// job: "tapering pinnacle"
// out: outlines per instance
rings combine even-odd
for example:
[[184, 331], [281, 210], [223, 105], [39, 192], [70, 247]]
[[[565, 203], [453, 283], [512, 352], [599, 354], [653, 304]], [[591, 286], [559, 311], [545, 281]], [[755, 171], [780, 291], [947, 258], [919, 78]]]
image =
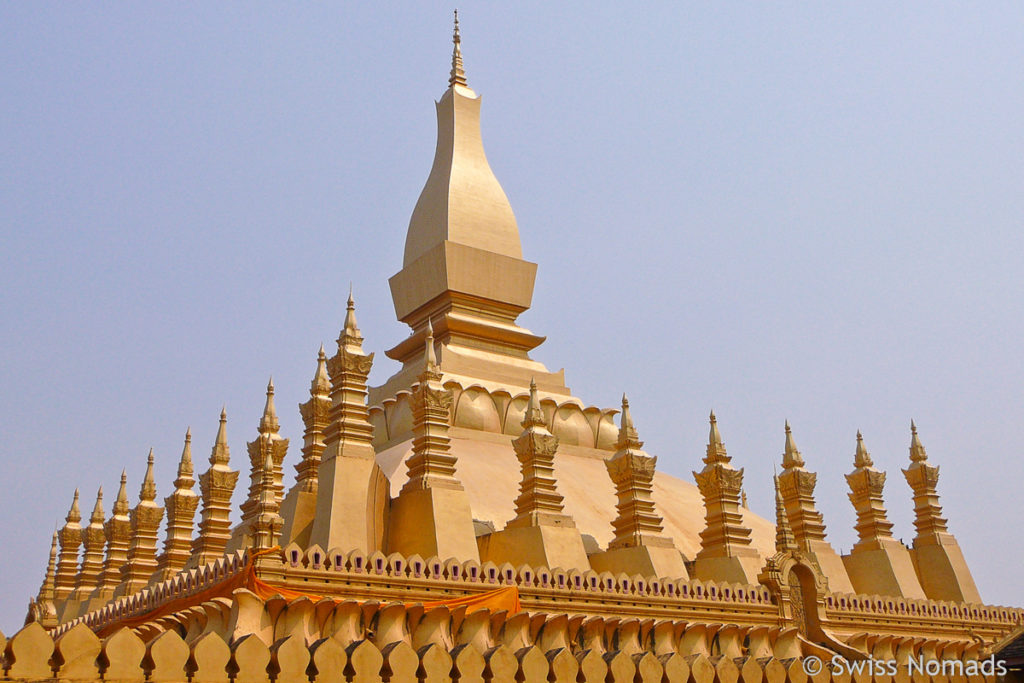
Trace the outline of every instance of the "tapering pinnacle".
[[457, 8], [454, 13], [454, 22], [452, 68], [450, 73], [449, 84], [451, 86], [459, 85], [468, 87], [462, 59], [461, 48], [461, 39], [459, 27], [458, 13]]
[[266, 400], [264, 412], [259, 425], [259, 433], [276, 433], [280, 427], [276, 412], [274, 401], [274, 388], [272, 376], [268, 383], [266, 395]]

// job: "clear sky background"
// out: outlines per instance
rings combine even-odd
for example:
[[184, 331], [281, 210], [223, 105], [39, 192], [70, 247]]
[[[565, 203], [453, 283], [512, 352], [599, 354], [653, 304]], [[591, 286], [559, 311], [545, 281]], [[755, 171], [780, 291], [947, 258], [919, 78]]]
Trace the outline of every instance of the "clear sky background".
[[[733, 462], [745, 468], [751, 508], [773, 515], [771, 472], [783, 449], [783, 420], [788, 418], [810, 469], [819, 472], [818, 499], [833, 545], [847, 553], [856, 537], [845, 481], [860, 428], [878, 467], [889, 471], [886, 499], [898, 538], [913, 538], [911, 493], [897, 468], [906, 465], [911, 417], [940, 472], [941, 501], [986, 603], [1024, 605], [1021, 487], [1024, 379], [1024, 249], [1023, 6], [1019, 3], [659, 3], [465, 3], [460, 7], [468, 81], [483, 97], [483, 131], [488, 157], [517, 214], [525, 257], [540, 264], [533, 306], [519, 321], [549, 340], [534, 353], [589, 403], [614, 408], [626, 390], [642, 438], [662, 469], [691, 481], [707, 442], [707, 412], [714, 407]], [[451, 5], [201, 3], [80, 5], [10, 2], [0, 5], [0, 465], [1, 629], [12, 634], [43, 577], [51, 534], [80, 486], [85, 517], [101, 484], [108, 514], [123, 466], [135, 504], [148, 448], [155, 448], [159, 497], [169, 494], [186, 427], [191, 425], [197, 469], [204, 469], [224, 402], [234, 467], [248, 472], [245, 442], [254, 438], [269, 374], [275, 379], [283, 435], [292, 439], [286, 484], [292, 479], [303, 430], [296, 405], [307, 398], [318, 346], [337, 337], [351, 280], [367, 349], [378, 352], [371, 380], [379, 384], [398, 368], [381, 353], [408, 334], [395, 319], [386, 279], [399, 269], [408, 219], [430, 168], [435, 141], [434, 102], [448, 85]]]

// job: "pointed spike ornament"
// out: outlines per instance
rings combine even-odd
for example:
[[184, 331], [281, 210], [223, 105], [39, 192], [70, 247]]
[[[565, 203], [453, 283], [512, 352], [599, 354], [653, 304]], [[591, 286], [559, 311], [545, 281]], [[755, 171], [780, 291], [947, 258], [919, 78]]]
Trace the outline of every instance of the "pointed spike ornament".
[[79, 508], [79, 490], [75, 489], [72, 504], [65, 519], [66, 523], [59, 531], [60, 552], [58, 557], [55, 581], [55, 600], [59, 603], [69, 598], [75, 587], [78, 569], [78, 560], [79, 548], [82, 541], [81, 514]]
[[915, 524], [916, 534], [914, 542], [915, 547], [921, 543], [932, 544], [934, 540], [948, 533], [947, 519], [943, 517], [937, 489], [939, 474], [939, 467], [931, 465], [928, 461], [926, 451], [918, 435], [916, 425], [912, 420], [911, 427], [910, 466], [902, 472], [912, 490], [915, 507]]
[[226, 407], [222, 407], [219, 420], [219, 426], [209, 460], [210, 466], [199, 478], [202, 507], [199, 525], [199, 532], [191, 544], [192, 566], [201, 567], [220, 558], [225, 552], [230, 536], [230, 523], [231, 500], [239, 475], [239, 471], [234, 471], [229, 468], [230, 454], [226, 433]]
[[796, 542], [783, 503], [778, 475], [774, 473], [773, 477], [775, 493], [776, 517], [776, 551], [779, 553], [790, 552], [796, 550]]
[[418, 382], [413, 388], [411, 402], [413, 417], [413, 453], [407, 461], [409, 479], [402, 488], [402, 492], [436, 487], [463, 490], [462, 484], [458, 481], [455, 470], [456, 458], [450, 452], [449, 426], [453, 395], [442, 384], [443, 374], [437, 366], [432, 323], [428, 318], [424, 350], [423, 370], [418, 377]]
[[468, 87], [465, 71], [464, 70], [461, 49], [461, 38], [457, 8], [454, 12], [453, 46], [452, 65], [449, 81], [449, 87], [459, 86]]
[[36, 598], [35, 603], [31, 608], [31, 613], [38, 622], [45, 628], [50, 629], [56, 627], [58, 623], [56, 607], [54, 600], [55, 582], [55, 572], [58, 549], [58, 531], [53, 533], [45, 576]]
[[875, 469], [870, 454], [865, 447], [862, 434], [858, 429], [853, 472], [845, 476], [851, 489], [848, 496], [855, 509], [857, 516], [856, 528], [859, 539], [852, 551], [877, 547], [879, 539], [892, 538], [892, 523], [888, 520], [883, 497], [886, 474]]
[[354, 298], [350, 289], [344, 325], [339, 336], [336, 353], [327, 360], [327, 369], [330, 379], [329, 405], [325, 404], [327, 415], [316, 417], [316, 427], [303, 411], [307, 440], [303, 452], [317, 440], [316, 432], [321, 432], [323, 446], [317, 471], [316, 511], [310, 532], [310, 543], [329, 549], [334, 547], [363, 548], [370, 552], [380, 547], [383, 523], [378, 527], [373, 497], [376, 491], [374, 483], [377, 473], [373, 443], [374, 429], [369, 420], [366, 383], [374, 355], [364, 353], [362, 346], [363, 339], [356, 323]]
[[103, 503], [103, 489], [101, 485], [98, 490], [97, 496], [90, 519], [90, 523], [97, 523], [101, 525], [105, 522]]
[[229, 549], [233, 551], [251, 543], [253, 527], [258, 512], [265, 465], [269, 458], [273, 466], [271, 473], [273, 477], [275, 497], [279, 506], [284, 497], [283, 474], [283, 461], [287, 451], [289, 441], [281, 437], [279, 433], [280, 426], [276, 413], [274, 402], [274, 387], [272, 377], [268, 384], [266, 404], [263, 415], [260, 421], [256, 440], [247, 444], [247, 448], [250, 459], [250, 484], [247, 498], [241, 506], [242, 518], [240, 525], [235, 529]]
[[147, 459], [147, 467], [140, 490], [140, 501], [147, 502], [155, 501], [156, 497], [156, 486], [153, 469], [154, 465], [154, 455], [152, 447], [149, 451]]
[[918, 462], [927, 462], [927, 453], [919, 438], [916, 425], [912, 419], [911, 422], [911, 431], [910, 460], [915, 463]]
[[156, 494], [156, 486], [153, 473], [154, 461], [153, 449], [150, 449], [147, 459], [147, 468], [140, 491], [140, 502], [131, 510], [131, 539], [127, 554], [127, 561], [121, 569], [121, 582], [115, 592], [115, 596], [130, 595], [145, 587], [157, 566], [156, 557], [159, 528], [165, 509], [155, 504]]
[[274, 396], [275, 391], [272, 376], [267, 385], [265, 408], [259, 424], [259, 431], [261, 434], [275, 432], [279, 430], [280, 426], [275, 407]]
[[719, 463], [728, 464], [732, 459], [728, 455], [721, 436], [714, 411], [712, 410], [709, 417], [710, 423], [709, 442], [706, 451], [706, 455], [703, 462], [709, 465]]
[[726, 452], [715, 414], [711, 410], [709, 436], [703, 470], [692, 472], [704, 502], [705, 512], [705, 527], [700, 534], [702, 548], [696, 557], [695, 573], [698, 578], [710, 578], [728, 566], [731, 573], [730, 580], [756, 581], [757, 570], [753, 567], [756, 551], [751, 546], [751, 529], [744, 525], [741, 501], [743, 486], [743, 469], [737, 470], [731, 465], [731, 458]]
[[327, 357], [322, 342], [318, 353], [317, 368], [312, 381], [310, 391], [311, 396], [321, 396], [325, 397], [329, 396], [331, 386], [329, 376], [327, 370]]
[[534, 378], [531, 378], [529, 397], [522, 425], [526, 429], [533, 427], [542, 427], [547, 428], [547, 423], [538, 398], [537, 390], [537, 386]]
[[536, 382], [531, 379], [529, 396], [522, 424], [524, 430], [512, 443], [521, 467], [520, 493], [515, 502], [516, 517], [508, 522], [507, 528], [548, 525], [574, 528], [575, 524], [571, 517], [564, 514], [563, 496], [557, 490], [554, 472], [554, 459], [558, 446], [558, 438], [550, 433], [539, 401]]
[[193, 490], [195, 483], [191, 454], [191, 432], [190, 427], [186, 433], [184, 446], [178, 469], [178, 476], [174, 483], [175, 488], [172, 494], [164, 499], [166, 510], [166, 525], [163, 551], [157, 559], [157, 566], [151, 578], [154, 583], [172, 578], [185, 567], [191, 556], [191, 545], [195, 512], [200, 499]]
[[127, 492], [127, 479], [126, 470], [123, 469], [121, 474], [119, 490], [114, 503], [113, 510], [113, 515], [128, 515], [130, 508]]
[[628, 400], [625, 392], [622, 397], [620, 423], [617, 444], [618, 449], [642, 449], [643, 443], [639, 437], [632, 418]]
[[356, 319], [354, 298], [351, 284], [346, 306], [346, 314], [342, 331], [337, 341], [339, 349], [346, 347], [353, 351], [356, 347], [361, 351], [361, 345], [363, 341]]
[[813, 493], [816, 485], [816, 474], [805, 469], [805, 462], [795, 443], [788, 419], [785, 423], [785, 447], [782, 464], [784, 470], [779, 476], [780, 490], [785, 507], [797, 544], [802, 547], [811, 542], [826, 541], [826, 528], [821, 513], [817, 510]]
[[857, 441], [855, 454], [854, 465], [857, 468], [869, 468], [873, 467], [873, 461], [869, 453], [864, 445], [863, 438], [861, 433], [858, 429], [856, 437]]
[[106, 552], [102, 571], [99, 576], [98, 587], [95, 597], [103, 599], [111, 599], [120, 582], [122, 567], [126, 564], [131, 532], [130, 506], [127, 491], [127, 478], [126, 471], [122, 470], [119, 487], [110, 518], [103, 526]]
[[317, 358], [317, 367], [310, 389], [310, 399], [299, 406], [305, 429], [302, 459], [295, 466], [297, 474], [295, 483], [302, 491], [316, 492], [318, 485], [318, 474], [324, 448], [323, 433], [329, 423], [330, 398], [331, 384], [327, 369], [327, 357], [322, 343]]
[[90, 520], [89, 525], [82, 530], [83, 551], [81, 564], [76, 580], [76, 589], [71, 598], [79, 601], [87, 599], [98, 586], [100, 576], [103, 567], [105, 538], [104, 525], [103, 492], [100, 486]]
[[805, 463], [799, 450], [797, 449], [788, 420], [785, 421], [785, 446], [783, 460], [783, 468], [786, 470], [804, 467]]
[[614, 536], [608, 547], [609, 550], [638, 546], [670, 547], [674, 545], [671, 538], [663, 535], [663, 519], [657, 511], [652, 497], [654, 476], [657, 459], [642, 450], [643, 443], [640, 439], [631, 414], [628, 399], [624, 393], [622, 400], [622, 409], [616, 454], [604, 463], [615, 486], [617, 499], [617, 516], [612, 525]]

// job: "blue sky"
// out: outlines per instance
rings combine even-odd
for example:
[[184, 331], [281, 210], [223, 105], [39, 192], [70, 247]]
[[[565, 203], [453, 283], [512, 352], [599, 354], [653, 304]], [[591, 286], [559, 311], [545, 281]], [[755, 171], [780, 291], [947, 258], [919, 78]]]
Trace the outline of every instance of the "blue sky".
[[[1021, 264], [1024, 257], [1024, 96], [1020, 76], [1023, 9], [1018, 3], [670, 3], [634, 9], [619, 3], [470, 3], [460, 6], [468, 81], [483, 97], [483, 131], [488, 157], [517, 214], [525, 257], [540, 264], [533, 308], [519, 320], [547, 340], [533, 355], [556, 370], [585, 402], [612, 407], [628, 391], [638, 429], [662, 469], [688, 479], [704, 453], [707, 412], [714, 407], [729, 453], [744, 468], [751, 507], [772, 514], [771, 470], [782, 457], [784, 419], [789, 419], [809, 467], [819, 473], [818, 501], [834, 546], [847, 552], [856, 537], [845, 481], [860, 428], [878, 467], [890, 471], [885, 495], [897, 537], [913, 538], [911, 494], [897, 468], [906, 465], [911, 417], [940, 472], [941, 501], [987, 603], [1024, 605], [1018, 574], [1024, 548], [1009, 531], [1024, 522], [1019, 502], [1024, 374]], [[85, 515], [102, 484], [108, 511], [124, 466], [134, 503], [150, 446], [156, 450], [159, 496], [168, 495], [186, 427], [192, 426], [195, 459], [203, 468], [225, 402], [234, 466], [246, 471], [245, 443], [255, 435], [268, 375], [274, 374], [283, 434], [293, 440], [287, 468], [298, 459], [302, 425], [295, 405], [306, 398], [319, 344], [336, 338], [351, 280], [367, 348], [378, 353], [372, 380], [379, 384], [397, 368], [381, 353], [407, 334], [394, 315], [386, 279], [399, 269], [408, 219], [431, 164], [435, 131], [433, 104], [447, 86], [451, 6], [439, 3], [278, 5], [263, 3], [100, 4], [8, 3], [0, 5], [0, 356], [0, 412], [4, 414], [0, 543], [6, 548], [0, 629], [13, 633], [42, 578], [51, 533], [81, 486]]]

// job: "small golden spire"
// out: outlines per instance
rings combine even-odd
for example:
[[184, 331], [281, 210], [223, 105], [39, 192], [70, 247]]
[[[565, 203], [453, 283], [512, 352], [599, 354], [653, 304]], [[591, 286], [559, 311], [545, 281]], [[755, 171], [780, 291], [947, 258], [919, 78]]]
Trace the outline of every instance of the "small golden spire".
[[535, 378], [531, 378], [529, 398], [524, 417], [522, 422], [522, 426], [527, 429], [531, 427], [546, 427], [546, 421], [538, 398]]
[[268, 383], [266, 394], [266, 400], [264, 412], [261, 418], [258, 431], [262, 434], [265, 433], [276, 433], [280, 427], [276, 411], [274, 400], [274, 388], [272, 376]]
[[184, 445], [177, 473], [180, 480], [183, 477], [190, 477], [193, 473], [193, 466], [191, 454], [191, 431], [189, 426], [186, 432]]
[[101, 485], [98, 491], [97, 497], [91, 517], [90, 522], [97, 525], [102, 526], [105, 520], [103, 505], [103, 490]]
[[639, 440], [638, 433], [632, 418], [627, 395], [624, 393], [622, 399], [622, 407], [619, 432], [617, 444], [618, 449], [639, 449], [643, 447], [643, 442]]
[[783, 460], [783, 468], [787, 470], [790, 469], [803, 467], [805, 463], [799, 450], [797, 449], [788, 420], [785, 421], [785, 448]]
[[911, 427], [912, 437], [910, 449], [910, 460], [913, 462], [925, 462], [927, 459], [927, 453], [919, 438], [916, 425], [912, 419], [911, 421]]
[[130, 506], [127, 493], [126, 484], [127, 481], [126, 470], [122, 470], [119, 490], [113, 508], [113, 513], [115, 516], [120, 515], [127, 515], [130, 510]]
[[81, 521], [81, 515], [79, 505], [79, 490], [77, 487], [74, 492], [72, 504], [66, 517], [66, 522], [71, 523], [77, 523]]
[[314, 396], [325, 396], [329, 394], [331, 387], [327, 369], [327, 358], [323, 344], [321, 344], [318, 354], [318, 363], [316, 372], [312, 381], [310, 393]]
[[793, 551], [796, 547], [795, 538], [789, 522], [787, 513], [783, 504], [780, 488], [779, 478], [773, 467], [773, 474], [775, 493], [776, 515], [776, 552], [782, 552]]
[[712, 409], [709, 416], [710, 423], [709, 442], [703, 462], [707, 464], [723, 463], [729, 463], [732, 459], [727, 454], [717, 423], [717, 419]]
[[863, 442], [863, 438], [859, 429], [856, 436], [857, 442], [854, 464], [855, 468], [868, 468], [873, 467], [873, 462]]
[[151, 448], [148, 455], [147, 462], [147, 468], [140, 491], [140, 501], [145, 502], [153, 502], [156, 498], [156, 485], [153, 472], [154, 458], [153, 449]]
[[452, 67], [449, 80], [449, 86], [462, 85], [460, 86], [468, 87], [462, 59], [461, 48], [461, 40], [457, 8], [454, 12], [454, 21]]
[[347, 300], [346, 313], [342, 332], [337, 341], [339, 349], [345, 346], [350, 345], [360, 346], [363, 340], [357, 322], [355, 312], [355, 308], [352, 284], [350, 282], [350, 292]]
[[210, 464], [214, 466], [227, 466], [230, 458], [230, 453], [226, 436], [226, 406], [222, 406], [222, 410], [220, 416], [218, 430], [209, 460]]
[[436, 370], [437, 366], [437, 361], [434, 343], [434, 339], [432, 323], [430, 319], [428, 319], [427, 333], [425, 343], [425, 362], [428, 370]]

